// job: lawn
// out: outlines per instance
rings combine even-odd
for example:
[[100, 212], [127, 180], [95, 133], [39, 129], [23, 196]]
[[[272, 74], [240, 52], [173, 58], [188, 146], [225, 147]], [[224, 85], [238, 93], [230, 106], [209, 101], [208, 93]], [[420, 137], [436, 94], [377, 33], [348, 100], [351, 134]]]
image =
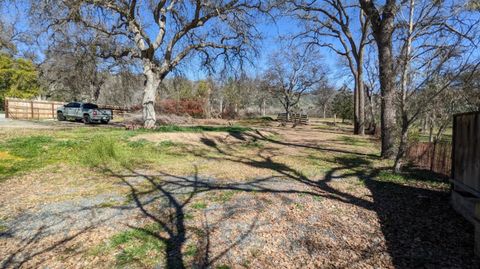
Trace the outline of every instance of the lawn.
[[351, 136], [349, 126], [341, 124], [336, 126], [320, 120], [313, 120], [309, 126], [281, 127], [271, 119], [243, 120], [232, 126], [165, 126], [155, 130], [128, 131], [117, 128], [84, 126], [63, 130], [0, 130], [0, 267], [99, 268], [152, 268], [156, 266], [171, 268], [390, 268], [443, 267], [478, 268], [479, 262], [473, 259], [473, 228], [453, 211], [449, 204], [449, 184], [426, 172], [409, 169], [398, 175], [389, 172], [390, 162], [378, 158], [378, 143], [374, 138]]

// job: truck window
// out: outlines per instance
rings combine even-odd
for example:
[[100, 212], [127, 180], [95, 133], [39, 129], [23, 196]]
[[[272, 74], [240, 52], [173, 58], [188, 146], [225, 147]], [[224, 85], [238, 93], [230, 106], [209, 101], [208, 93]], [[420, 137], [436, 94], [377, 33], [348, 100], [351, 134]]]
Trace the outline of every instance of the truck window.
[[85, 103], [84, 105], [83, 103], [83, 108], [86, 109], [97, 109], [98, 107], [97, 105], [90, 103]]

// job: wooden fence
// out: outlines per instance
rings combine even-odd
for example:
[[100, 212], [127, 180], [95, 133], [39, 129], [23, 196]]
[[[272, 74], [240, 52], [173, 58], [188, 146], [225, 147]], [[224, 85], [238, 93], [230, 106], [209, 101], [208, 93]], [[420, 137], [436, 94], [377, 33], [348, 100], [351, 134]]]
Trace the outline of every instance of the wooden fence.
[[410, 146], [407, 152], [407, 158], [414, 166], [432, 171], [445, 176], [450, 177], [452, 166], [452, 145], [449, 143], [438, 143], [420, 142], [414, 144]]
[[[64, 102], [52, 101], [28, 100], [13, 98], [5, 98], [5, 114], [6, 118], [16, 119], [31, 120], [55, 119], [57, 115], [57, 108], [65, 104]], [[99, 108], [111, 109], [114, 117], [124, 116], [124, 112], [128, 112], [130, 110], [119, 106], [103, 105], [99, 105]]]
[[480, 199], [480, 112], [460, 114], [454, 116], [453, 135], [453, 164], [452, 178], [456, 186], [460, 186], [467, 191], [477, 195]]
[[52, 119], [56, 118], [56, 112], [58, 107], [66, 104], [62, 102], [50, 101], [46, 101], [28, 100], [12, 98], [5, 98], [5, 114], [6, 118], [18, 119], [35, 120], [48, 119]]
[[[291, 113], [289, 118], [288, 121], [291, 122], [298, 124], [305, 124], [305, 125], [309, 123], [309, 120], [308, 115], [299, 113]], [[287, 113], [279, 113], [277, 116], [277, 120], [279, 121], [286, 122], [287, 120]]]

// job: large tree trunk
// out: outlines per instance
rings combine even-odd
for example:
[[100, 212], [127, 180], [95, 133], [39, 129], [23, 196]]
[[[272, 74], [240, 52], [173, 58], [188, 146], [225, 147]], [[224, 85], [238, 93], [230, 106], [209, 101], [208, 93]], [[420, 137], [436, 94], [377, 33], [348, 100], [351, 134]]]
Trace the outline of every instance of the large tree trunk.
[[[359, 105], [358, 86], [359, 86], [358, 81], [358, 75], [355, 79], [354, 91], [353, 95], [354, 101], [354, 134], [359, 134]], [[344, 122], [343, 119], [342, 117], [342, 122]]]
[[149, 63], [144, 63], [144, 74], [146, 77], [146, 81], [144, 90], [143, 105], [143, 112], [144, 128], [150, 129], [154, 128], [156, 123], [155, 104], [157, 90], [161, 82], [160, 76], [154, 72], [153, 65]]
[[395, 141], [394, 132], [396, 121], [396, 111], [394, 101], [395, 96], [394, 79], [395, 76], [393, 68], [393, 64], [392, 43], [391, 34], [393, 30], [393, 23], [390, 29], [385, 30], [383, 34], [378, 37], [377, 43], [379, 54], [379, 66], [381, 90], [381, 138], [382, 142], [381, 149], [382, 150], [381, 154], [383, 158], [391, 158], [395, 155], [394, 148], [394, 143]]
[[401, 136], [400, 139], [399, 148], [395, 159], [394, 168], [395, 172], [398, 173], [401, 171], [403, 158], [404, 158], [407, 151], [408, 141], [408, 126], [402, 126]]
[[359, 76], [357, 84], [357, 94], [358, 100], [357, 98], [358, 106], [358, 121], [357, 134], [361, 135], [365, 135], [365, 99], [364, 84], [362, 79], [362, 75], [361, 71], [362, 67], [360, 67], [359, 70]]
[[369, 99], [370, 117], [371, 117], [370, 122], [371, 120], [371, 130], [374, 135], [376, 132], [377, 125], [375, 112], [374, 103], [375, 101], [373, 96], [372, 95]]
[[290, 111], [290, 106], [288, 103], [285, 107], [286, 117], [286, 122], [289, 122], [290, 120], [291, 115], [289, 114], [291, 114]]
[[401, 77], [400, 105], [400, 107], [402, 124], [400, 140], [399, 146], [396, 157], [394, 167], [395, 172], [399, 173], [401, 169], [403, 159], [406, 152], [408, 135], [410, 124], [407, 111], [406, 102], [408, 82], [410, 59], [411, 46], [412, 42], [413, 24], [413, 19], [415, 0], [410, 0], [410, 7], [409, 24], [407, 40], [405, 46], [405, 53], [403, 61], [403, 67]]
[[381, 15], [376, 7], [374, 1], [368, 0], [359, 0], [362, 8], [370, 20], [371, 26], [378, 49], [378, 57], [381, 92], [381, 130], [382, 150], [381, 154], [383, 158], [392, 158], [395, 154], [394, 146], [395, 138], [394, 133], [396, 121], [395, 119], [396, 111], [394, 102], [395, 94], [395, 90], [394, 85], [395, 77], [393, 65], [392, 35], [394, 30], [394, 21], [397, 10], [396, 5], [398, 1], [386, 1]]

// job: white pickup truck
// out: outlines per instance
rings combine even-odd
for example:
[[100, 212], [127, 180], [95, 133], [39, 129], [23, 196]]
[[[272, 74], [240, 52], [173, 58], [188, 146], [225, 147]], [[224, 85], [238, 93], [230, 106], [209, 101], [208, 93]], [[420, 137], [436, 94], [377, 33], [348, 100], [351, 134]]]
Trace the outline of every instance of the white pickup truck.
[[87, 124], [95, 122], [107, 124], [113, 117], [112, 110], [108, 109], [99, 109], [97, 105], [90, 103], [76, 102], [72, 102], [58, 108], [57, 109], [57, 118], [59, 121], [70, 120], [80, 120]]

